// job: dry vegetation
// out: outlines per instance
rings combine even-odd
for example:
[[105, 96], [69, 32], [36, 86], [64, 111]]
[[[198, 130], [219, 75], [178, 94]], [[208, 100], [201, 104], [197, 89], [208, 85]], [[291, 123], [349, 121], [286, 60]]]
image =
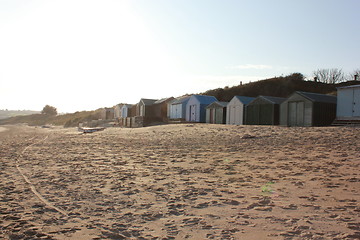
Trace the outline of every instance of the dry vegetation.
[[355, 84], [351, 82], [338, 84], [328, 84], [319, 82], [309, 81], [304, 81], [304, 76], [299, 73], [295, 73], [288, 76], [282, 77], [275, 77], [273, 78], [236, 86], [232, 87], [220, 88], [207, 91], [203, 94], [214, 96], [220, 101], [230, 101], [234, 95], [256, 97], [260, 95], [267, 96], [282, 97], [286, 97], [290, 96], [293, 92], [298, 91], [312, 92], [317, 93], [328, 94], [332, 94], [336, 95], [336, 87], [346, 84]]

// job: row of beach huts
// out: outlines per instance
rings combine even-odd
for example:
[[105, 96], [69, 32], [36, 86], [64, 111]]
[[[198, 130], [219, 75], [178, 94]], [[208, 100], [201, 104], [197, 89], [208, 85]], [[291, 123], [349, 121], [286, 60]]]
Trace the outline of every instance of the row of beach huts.
[[136, 104], [119, 104], [112, 108], [106, 108], [103, 110], [102, 119], [113, 120], [118, 126], [125, 127], [141, 127], [159, 123], [170, 123], [191, 122], [221, 124], [240, 125], [272, 125], [295, 126], [325, 126], [333, 124], [354, 123], [360, 123], [360, 85], [354, 85], [338, 88], [337, 96], [314, 93], [297, 91], [292, 94], [287, 98], [282, 98], [270, 96], [259, 96], [255, 98], [244, 96], [234, 96], [230, 102], [223, 102], [219, 101], [213, 96], [198, 95], [186, 96], [177, 98], [155, 99], [142, 99]]

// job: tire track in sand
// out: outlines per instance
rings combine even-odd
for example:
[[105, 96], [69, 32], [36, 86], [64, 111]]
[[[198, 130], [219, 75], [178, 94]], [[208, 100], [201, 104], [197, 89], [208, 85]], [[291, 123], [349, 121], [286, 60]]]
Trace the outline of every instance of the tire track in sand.
[[[23, 157], [23, 155], [28, 149], [37, 144], [45, 141], [49, 136], [48, 134], [45, 138], [31, 144], [24, 148], [22, 152], [21, 152], [16, 160], [16, 167], [18, 171], [21, 175], [27, 184], [29, 184], [29, 186], [31, 190], [35, 195], [35, 196], [39, 198], [39, 200], [43, 202], [46, 206], [55, 210], [65, 216], [68, 216], [68, 214], [63, 210], [57, 207], [50, 202], [45, 198], [37, 191], [35, 187], [32, 183], [24, 174], [20, 167], [20, 163], [19, 159]], [[34, 139], [36, 137], [33, 137], [30, 141]]]

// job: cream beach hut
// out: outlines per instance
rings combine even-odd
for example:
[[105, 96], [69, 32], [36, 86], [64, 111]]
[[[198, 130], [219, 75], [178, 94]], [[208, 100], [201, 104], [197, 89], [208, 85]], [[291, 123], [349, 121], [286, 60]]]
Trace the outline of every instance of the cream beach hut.
[[206, 123], [221, 124], [225, 124], [226, 122], [226, 114], [227, 106], [228, 102], [219, 102], [217, 101], [212, 103], [206, 107]]

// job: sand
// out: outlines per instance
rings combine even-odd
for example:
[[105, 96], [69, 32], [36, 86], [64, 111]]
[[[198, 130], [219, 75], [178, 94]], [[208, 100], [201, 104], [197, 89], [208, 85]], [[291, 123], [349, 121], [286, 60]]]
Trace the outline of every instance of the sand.
[[8, 130], [0, 133], [1, 188], [0, 201], [0, 238], [9, 239], [360, 239], [360, 128], [346, 127], [292, 128], [269, 126], [237, 126], [194, 124], [180, 124], [131, 129], [113, 128], [90, 134], [81, 134], [74, 129], [53, 128], [49, 129], [21, 126], [5, 126]]
[[4, 127], [0, 127], [0, 132], [3, 132], [7, 130], [8, 129]]

